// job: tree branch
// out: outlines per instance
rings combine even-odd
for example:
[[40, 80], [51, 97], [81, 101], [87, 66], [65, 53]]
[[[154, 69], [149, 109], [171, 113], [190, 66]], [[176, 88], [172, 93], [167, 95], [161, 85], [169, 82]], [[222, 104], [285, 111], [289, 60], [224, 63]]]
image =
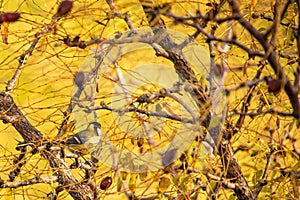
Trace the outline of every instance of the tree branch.
[[[43, 135], [33, 126], [30, 123], [16, 105], [12, 97], [8, 94], [0, 92], [0, 119], [5, 123], [11, 123], [13, 126], [23, 138], [25, 143], [29, 143], [33, 148], [36, 148], [44, 143], [50, 143], [43, 140]], [[69, 169], [67, 164], [60, 158], [56, 152], [48, 151], [46, 147], [45, 149], [40, 151], [41, 155], [49, 161], [50, 165], [55, 171], [54, 176], [56, 176], [58, 181], [69, 193], [74, 199], [86, 199], [89, 195], [92, 199], [93, 192], [89, 186], [86, 186], [78, 181], [73, 175]]]
[[262, 46], [266, 53], [266, 58], [269, 62], [279, 80], [283, 80], [284, 88], [285, 91], [289, 98], [291, 105], [293, 108], [293, 114], [296, 119], [300, 122], [300, 103], [298, 97], [298, 86], [296, 87], [293, 85], [285, 74], [283, 69], [272, 46], [265, 37], [264, 34], [260, 33], [254, 26], [241, 15], [238, 2], [235, 0], [230, 1], [230, 3], [232, 10], [233, 14], [234, 14], [239, 17], [238, 21], [241, 25], [247, 29], [249, 33], [257, 39], [257, 40]]

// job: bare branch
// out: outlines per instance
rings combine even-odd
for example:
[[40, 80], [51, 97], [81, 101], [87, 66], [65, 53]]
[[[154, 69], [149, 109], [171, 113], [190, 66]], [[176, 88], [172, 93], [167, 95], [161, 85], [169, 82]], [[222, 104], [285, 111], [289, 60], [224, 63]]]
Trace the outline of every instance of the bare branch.
[[268, 174], [270, 168], [272, 156], [275, 151], [274, 146], [274, 141], [273, 136], [274, 130], [269, 130], [270, 134], [270, 141], [269, 148], [270, 146], [270, 151], [271, 152], [267, 153], [267, 160], [263, 175], [262, 174], [262, 178], [259, 181], [254, 192], [254, 196], [256, 200], [258, 196], [264, 185], [265, 186], [267, 184], [267, 180]]
[[46, 25], [44, 29], [42, 31], [35, 34], [35, 38], [34, 40], [28, 49], [21, 55], [19, 59], [19, 63], [17, 68], [13, 76], [8, 82], [7, 86], [6, 87], [6, 92], [12, 92], [13, 88], [14, 89], [16, 81], [17, 81], [21, 73], [22, 69], [26, 63], [28, 59], [31, 55], [39, 41], [43, 36], [53, 31], [53, 28], [55, 25], [56, 20], [55, 20], [50, 23], [51, 24]]
[[261, 33], [248, 21], [241, 15], [238, 2], [235, 0], [231, 0], [230, 4], [232, 8], [232, 12], [237, 16], [239, 16], [239, 18], [238, 22], [250, 32], [260, 43], [264, 49], [266, 53], [267, 59], [273, 69], [279, 80], [283, 80], [284, 86], [285, 91], [289, 98], [291, 104], [293, 108], [293, 113], [295, 118], [299, 120], [300, 120], [300, 103], [298, 97], [298, 89], [293, 86], [288, 78], [284, 73], [283, 69], [277, 58], [277, 56], [271, 45], [262, 33]]
[[227, 180], [223, 180], [223, 179], [219, 177], [209, 173], [205, 173], [205, 174], [207, 177], [209, 179], [220, 182], [222, 184], [226, 187], [230, 189], [235, 189], [236, 187], [236, 185]]
[[[34, 148], [42, 144], [42, 140], [43, 136], [35, 127], [33, 127], [16, 105], [12, 97], [8, 94], [0, 93], [0, 112], [1, 120], [5, 123], [11, 123], [18, 132], [23, 138], [26, 143], [32, 144]], [[55, 152], [49, 152], [46, 150], [40, 152], [42, 156], [46, 158], [49, 162], [51, 167], [57, 170], [55, 174], [58, 178], [58, 182], [65, 187], [68, 192], [76, 199], [86, 199], [86, 197], [93, 193], [90, 188], [82, 184], [79, 184], [79, 182], [68, 169], [66, 164], [63, 160], [59, 158]], [[20, 120], [15, 120], [9, 121], [11, 115], [14, 119], [18, 118]]]
[[44, 183], [51, 184], [58, 181], [58, 177], [57, 176], [47, 177], [36, 176], [36, 177], [30, 179], [24, 180], [14, 181], [12, 182], [0, 183], [0, 188], [17, 188], [22, 186], [26, 186], [40, 183]]
[[117, 12], [114, 4], [113, 0], [106, 0], [106, 1], [110, 8], [112, 12], [112, 16], [116, 16], [122, 19], [124, 19], [124, 20], [127, 24], [130, 30], [134, 32], [135, 32], [135, 29], [131, 20], [127, 12], [124, 14]]
[[249, 81], [244, 82], [233, 88], [227, 89], [225, 89], [225, 91], [227, 95], [231, 92], [236, 91], [242, 88], [247, 87], [251, 87], [255, 86], [264, 81], [265, 81], [266, 77], [262, 77], [264, 78], [256, 79]]
[[292, 113], [288, 113], [277, 111], [273, 109], [268, 109], [268, 110], [256, 112], [238, 112], [236, 111], [231, 114], [227, 116], [227, 118], [231, 118], [233, 116], [237, 115], [253, 117], [262, 115], [267, 114], [275, 114], [281, 116], [288, 117], [292, 117], [293, 115]]

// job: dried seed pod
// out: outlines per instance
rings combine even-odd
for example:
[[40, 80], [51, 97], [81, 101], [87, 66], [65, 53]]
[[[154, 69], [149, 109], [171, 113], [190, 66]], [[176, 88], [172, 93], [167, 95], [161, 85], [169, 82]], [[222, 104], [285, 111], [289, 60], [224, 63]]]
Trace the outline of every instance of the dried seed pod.
[[137, 143], [138, 147], [142, 147], [144, 143], [144, 138], [139, 137]]
[[112, 178], [109, 176], [106, 177], [101, 181], [100, 186], [101, 191], [102, 190], [106, 190], [111, 186], [112, 182]]
[[268, 77], [267, 81], [268, 87], [268, 91], [270, 92], [277, 93], [281, 90], [282, 80], [278, 79], [274, 79], [270, 77]]
[[143, 94], [137, 98], [136, 101], [136, 102], [141, 103], [151, 103], [151, 94]]
[[237, 149], [243, 151], [247, 151], [251, 148], [249, 146], [242, 144], [240, 145], [239, 145]]
[[135, 139], [136, 138], [132, 137], [130, 139], [132, 145], [135, 145]]
[[214, 71], [215, 75], [215, 76], [220, 77], [222, 77], [224, 74], [224, 67], [222, 65], [218, 64], [216, 64], [215, 67]]
[[12, 22], [16, 21], [21, 17], [20, 13], [16, 12], [6, 12], [1, 14], [0, 15], [0, 23], [7, 22]]
[[77, 72], [74, 79], [74, 83], [79, 87], [81, 87], [83, 84], [85, 77], [83, 72], [79, 71], [80, 72]]
[[63, 1], [59, 4], [59, 5], [58, 9], [56, 13], [53, 17], [54, 18], [61, 17], [69, 13], [71, 10], [73, 6], [73, 2], [69, 0], [65, 0]]

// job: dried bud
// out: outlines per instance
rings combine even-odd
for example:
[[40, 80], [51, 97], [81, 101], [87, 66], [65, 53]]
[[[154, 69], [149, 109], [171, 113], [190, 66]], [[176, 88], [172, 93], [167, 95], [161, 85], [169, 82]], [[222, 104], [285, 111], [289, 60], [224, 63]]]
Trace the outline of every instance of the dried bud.
[[54, 18], [61, 17], [69, 13], [71, 10], [73, 6], [73, 2], [68, 0], [65, 0], [61, 2], [58, 8], [57, 13], [52, 17]]
[[138, 139], [137, 143], [138, 147], [142, 147], [144, 143], [144, 138], [138, 138]]
[[151, 98], [151, 94], [143, 94], [137, 98], [136, 102], [141, 103], [151, 103], [150, 96]]
[[83, 72], [80, 71], [76, 73], [74, 81], [77, 86], [80, 87], [83, 85], [84, 79], [85, 77]]
[[252, 13], [251, 17], [254, 19], [256, 19], [260, 17], [260, 14], [258, 13]]
[[8, 12], [0, 14], [0, 23], [7, 22], [12, 22], [16, 21], [21, 17], [20, 13], [16, 12]]
[[251, 148], [249, 146], [241, 144], [241, 146], [240, 144], [237, 148], [237, 152], [238, 150], [243, 151], [247, 151]]
[[276, 93], [280, 91], [282, 83], [282, 80], [278, 79], [274, 79], [270, 77], [268, 77], [267, 81], [268, 87], [268, 91], [271, 92]]
[[224, 74], [224, 67], [222, 65], [218, 64], [217, 65], [216, 63], [214, 72], [217, 77], [222, 77]]
[[106, 190], [111, 186], [112, 182], [112, 178], [109, 176], [107, 177], [106, 177], [101, 181], [100, 185], [100, 189], [102, 190]]

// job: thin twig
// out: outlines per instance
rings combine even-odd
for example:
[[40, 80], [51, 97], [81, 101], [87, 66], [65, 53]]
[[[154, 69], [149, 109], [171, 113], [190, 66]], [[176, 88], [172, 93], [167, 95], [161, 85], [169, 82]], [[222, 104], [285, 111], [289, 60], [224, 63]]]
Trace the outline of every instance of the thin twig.
[[[283, 80], [285, 93], [289, 96], [290, 103], [293, 108], [293, 114], [295, 118], [299, 120], [300, 118], [300, 104], [298, 96], [298, 89], [292, 84], [287, 76], [286, 76], [277, 56], [276, 51], [272, 50], [272, 46], [262, 33], [257, 30], [251, 23], [244, 18], [240, 12], [239, 3], [235, 0], [231, 0], [230, 5], [232, 9], [232, 11], [235, 15], [239, 16], [239, 18], [238, 22], [249, 31], [250, 34], [261, 44], [265, 51], [267, 56], [266, 60], [267, 59], [278, 78], [278, 79]], [[300, 42], [298, 42], [299, 47], [300, 46]]]
[[242, 88], [247, 87], [251, 87], [255, 86], [260, 83], [264, 81], [265, 81], [266, 77], [263, 77], [263, 78], [251, 80], [252, 81], [248, 81], [241, 83], [237, 86], [233, 88], [225, 89], [225, 93], [228, 95], [231, 92], [236, 91]]
[[273, 136], [274, 130], [270, 130], [270, 142], [269, 146], [270, 148], [270, 152], [266, 154], [267, 160], [266, 165], [261, 179], [259, 180], [255, 190], [253, 194], [254, 194], [254, 198], [257, 199], [258, 196], [264, 185], [265, 186], [267, 184], [267, 180], [268, 174], [270, 167], [273, 153], [275, 152], [274, 146], [274, 141]]
[[136, 31], [132, 22], [127, 12], [123, 14], [116, 11], [115, 4], [114, 6], [114, 1], [112, 0], [106, 0], [107, 4], [109, 5], [110, 9], [112, 12], [112, 16], [116, 16], [122, 19], [124, 19], [124, 20], [129, 28], [129, 29], [135, 33]]
[[288, 113], [277, 111], [273, 109], [267, 109], [269, 110], [254, 112], [241, 112], [235, 111], [227, 116], [227, 118], [231, 118], [232, 116], [239, 115], [253, 117], [266, 114], [275, 114], [281, 116], [288, 117], [292, 117], [293, 115], [292, 113]]
[[209, 173], [205, 173], [205, 176], [209, 179], [220, 182], [221, 183], [228, 188], [233, 189], [237, 188], [236, 187], [236, 185], [225, 179], [222, 179], [222, 178]]
[[51, 184], [58, 181], [58, 176], [52, 175], [54, 176], [49, 177], [51, 176], [41, 177], [43, 176], [37, 176], [33, 178], [24, 180], [16, 180], [11, 182], [1, 183], [0, 184], [0, 188], [17, 188], [22, 186], [26, 186], [35, 184], [44, 183]]
[[[198, 30], [197, 34], [199, 32], [203, 34], [207, 39], [208, 41], [210, 40], [222, 42], [231, 44], [235, 45], [239, 47], [243, 50], [249, 54], [249, 57], [259, 56], [260, 57], [264, 57], [265, 55], [265, 54], [259, 51], [256, 51], [246, 46], [239, 42], [235, 39], [227, 39], [215, 37], [215, 36], [206, 32], [199, 24], [199, 23], [185, 21], [181, 21], [182, 24], [192, 27], [196, 28]], [[176, 21], [182, 17], [174, 14], [169, 13], [168, 16], [173, 18]]]
[[136, 112], [143, 114], [147, 116], [159, 117], [169, 119], [180, 122], [189, 123], [193, 123], [193, 121], [194, 120], [190, 119], [172, 115], [174, 114], [169, 114], [166, 112], [150, 112], [146, 110], [141, 109], [134, 106], [128, 107], [130, 108], [119, 109], [108, 106], [103, 103], [99, 106], [96, 106], [91, 109], [94, 110], [106, 110], [118, 113]]
[[53, 31], [53, 27], [55, 26], [56, 20], [54, 20], [49, 24], [45, 26], [45, 27], [42, 31], [35, 34], [35, 38], [34, 40], [28, 49], [21, 55], [19, 59], [19, 63], [17, 68], [13, 76], [8, 82], [7, 86], [6, 87], [6, 92], [12, 92], [13, 88], [14, 89], [16, 82], [18, 79], [20, 75], [22, 70], [32, 53], [39, 41], [42, 37], [43, 36]]

